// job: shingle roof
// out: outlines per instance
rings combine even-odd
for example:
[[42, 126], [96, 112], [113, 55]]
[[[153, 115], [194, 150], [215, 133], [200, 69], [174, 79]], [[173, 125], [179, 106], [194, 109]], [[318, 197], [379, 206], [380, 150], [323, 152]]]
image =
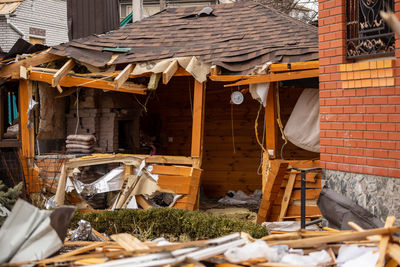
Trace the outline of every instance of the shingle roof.
[[314, 60], [318, 59], [318, 45], [317, 28], [292, 18], [273, 9], [254, 2], [245, 1], [231, 4], [224, 4], [212, 6], [214, 10], [211, 16], [196, 16], [202, 9], [201, 7], [175, 8], [165, 10], [155, 15], [109, 33], [78, 39], [55, 47], [49, 52], [63, 56], [70, 56], [80, 61], [102, 68], [111, 58], [112, 52], [103, 51], [104, 48], [131, 47], [129, 52], [121, 54], [112, 64], [120, 64], [154, 60], [177, 57], [197, 56], [206, 63], [211, 63], [224, 68], [230, 72], [247, 73], [257, 66], [269, 61], [280, 62], [294, 62]]

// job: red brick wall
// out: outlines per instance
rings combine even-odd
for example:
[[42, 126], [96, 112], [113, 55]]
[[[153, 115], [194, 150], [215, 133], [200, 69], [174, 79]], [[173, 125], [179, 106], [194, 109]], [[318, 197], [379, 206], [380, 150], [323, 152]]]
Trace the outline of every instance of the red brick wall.
[[[319, 54], [320, 72], [321, 154], [321, 167], [326, 169], [394, 177], [400, 177], [400, 64], [398, 59], [400, 55], [400, 44], [396, 39], [396, 60], [374, 59], [379, 61], [362, 62], [356, 63], [345, 58], [345, 0], [319, 0]], [[395, 10], [400, 11], [400, 1], [396, 1]]]

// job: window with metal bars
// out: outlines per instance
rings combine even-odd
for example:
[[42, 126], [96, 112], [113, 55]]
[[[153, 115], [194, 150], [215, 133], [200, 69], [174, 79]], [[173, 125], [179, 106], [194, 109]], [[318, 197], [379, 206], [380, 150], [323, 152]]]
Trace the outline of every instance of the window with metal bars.
[[385, 10], [389, 9], [393, 10], [394, 0], [346, 0], [346, 46], [347, 58], [351, 59], [356, 58], [394, 55], [395, 47], [395, 39], [394, 34], [384, 22], [379, 13], [380, 10]]

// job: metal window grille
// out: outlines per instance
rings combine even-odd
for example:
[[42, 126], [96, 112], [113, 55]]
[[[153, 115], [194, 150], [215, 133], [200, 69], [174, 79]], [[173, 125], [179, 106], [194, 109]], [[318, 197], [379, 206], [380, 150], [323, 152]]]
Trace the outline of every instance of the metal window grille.
[[384, 22], [380, 16], [378, 11], [389, 9], [393, 10], [393, 0], [383, 1], [385, 0], [346, 0], [346, 45], [347, 59], [355, 58], [379, 56], [385, 56], [394, 55], [395, 47], [395, 39], [394, 34]]

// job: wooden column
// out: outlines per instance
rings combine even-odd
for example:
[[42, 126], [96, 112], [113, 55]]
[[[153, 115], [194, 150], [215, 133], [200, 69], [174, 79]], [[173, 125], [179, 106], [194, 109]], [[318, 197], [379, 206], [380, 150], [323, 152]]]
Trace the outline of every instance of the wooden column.
[[28, 113], [29, 103], [32, 97], [32, 82], [28, 80], [20, 80], [19, 89], [19, 111], [19, 124], [21, 143], [21, 160], [24, 172], [25, 179], [27, 186], [27, 193], [33, 193], [40, 192], [40, 186], [37, 171], [33, 168], [34, 164], [34, 154], [35, 156], [34, 147], [34, 126], [31, 130], [27, 128], [28, 122]]
[[193, 111], [192, 135], [191, 153], [191, 157], [198, 159], [195, 162], [193, 167], [200, 168], [201, 164], [203, 148], [203, 143], [204, 121], [205, 99], [205, 84], [199, 82], [195, 80], [194, 90]]
[[[265, 112], [266, 134], [266, 148], [268, 152], [270, 159], [276, 158], [278, 154], [277, 147], [277, 126], [276, 100], [275, 96], [278, 89], [276, 83], [271, 83], [270, 87], [268, 92], [267, 101]], [[273, 150], [273, 155], [270, 154]]]

